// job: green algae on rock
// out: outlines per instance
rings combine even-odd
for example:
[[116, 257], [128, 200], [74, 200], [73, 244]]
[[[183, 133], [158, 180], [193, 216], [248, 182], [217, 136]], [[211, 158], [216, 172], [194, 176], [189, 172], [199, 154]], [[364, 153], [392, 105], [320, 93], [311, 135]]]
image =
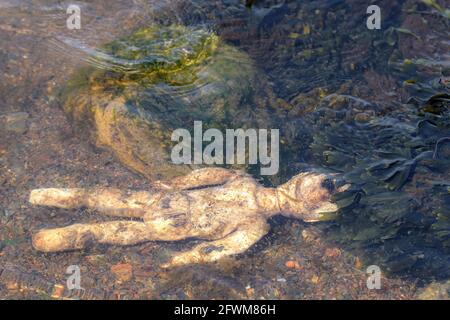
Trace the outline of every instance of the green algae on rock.
[[96, 65], [122, 74], [121, 82], [125, 80], [151, 85], [160, 82], [173, 85], [185, 85], [193, 83], [196, 79], [200, 66], [215, 53], [219, 44], [219, 37], [208, 30], [200, 28], [191, 28], [176, 25], [168, 27], [154, 26], [139, 30], [130, 36], [105, 45], [102, 52], [94, 52], [91, 59]]
[[79, 126], [90, 134], [99, 146], [104, 146], [113, 151], [120, 161], [132, 169], [148, 177], [172, 177], [190, 170], [187, 166], [173, 165], [170, 160], [171, 134], [175, 128], [192, 129], [194, 120], [203, 122], [204, 128], [270, 128], [274, 118], [270, 94], [264, 84], [264, 78], [257, 74], [249, 57], [235, 48], [221, 41], [219, 37], [206, 28], [175, 25], [169, 26], [158, 25], [143, 29], [105, 45], [102, 51], [89, 51], [91, 66], [79, 71], [69, 82], [63, 91], [64, 109]]

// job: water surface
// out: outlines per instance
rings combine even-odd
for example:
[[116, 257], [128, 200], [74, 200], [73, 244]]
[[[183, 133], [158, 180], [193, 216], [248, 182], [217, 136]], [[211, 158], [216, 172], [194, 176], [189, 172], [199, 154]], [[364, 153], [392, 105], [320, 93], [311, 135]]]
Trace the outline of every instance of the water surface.
[[[368, 2], [358, 0], [336, 1], [257, 1], [250, 9], [240, 0], [214, 1], [199, 0], [155, 1], [91, 1], [87, 2], [4, 0], [0, 3], [0, 115], [3, 119], [25, 112], [25, 129], [2, 127], [0, 138], [0, 267], [4, 271], [0, 276], [0, 296], [49, 298], [57, 285], [65, 283], [67, 266], [81, 266], [86, 298], [295, 298], [413, 298], [417, 288], [434, 281], [447, 281], [450, 275], [450, 188], [449, 153], [450, 121], [449, 102], [450, 48], [448, 3], [444, 1], [378, 1], [382, 15], [381, 30], [369, 30], [366, 25]], [[101, 221], [105, 218], [83, 210], [71, 212], [29, 206], [27, 199], [30, 189], [46, 187], [87, 187], [99, 185], [138, 189], [149, 187], [145, 178], [127, 169], [107, 150], [100, 149], [76, 129], [74, 123], [64, 114], [59, 93], [78, 70], [88, 66], [102, 68], [89, 57], [103, 52], [104, 45], [150, 25], [173, 25], [204, 28], [218, 35], [223, 42], [250, 57], [245, 60], [257, 73], [256, 82], [247, 86], [253, 101], [261, 101], [276, 112], [273, 125], [280, 128], [282, 139], [280, 174], [262, 182], [272, 186], [281, 183], [300, 171], [315, 167], [341, 173], [354, 184], [353, 194], [361, 196], [360, 204], [342, 210], [339, 220], [313, 225], [281, 218], [272, 219], [273, 231], [246, 254], [214, 265], [189, 267], [170, 271], [159, 270], [159, 265], [172, 251], [185, 249], [193, 243], [150, 243], [129, 248], [103, 247], [85, 251], [43, 255], [31, 249], [31, 233], [43, 227], [62, 226], [81, 221]], [[365, 267], [371, 264], [379, 265], [387, 278], [381, 291], [367, 290]], [[165, 86], [163, 92], [177, 98], [203, 91], [206, 84], [194, 82], [185, 87]], [[66, 8], [75, 3], [81, 8], [81, 30], [68, 30]], [[299, 270], [286, 267], [286, 261], [296, 261], [302, 266]], [[131, 270], [132, 277], [121, 279], [119, 270]], [[18, 292], [13, 283], [28, 289]], [[320, 235], [312, 241], [307, 232]], [[235, 123], [246, 122], [243, 114]]]

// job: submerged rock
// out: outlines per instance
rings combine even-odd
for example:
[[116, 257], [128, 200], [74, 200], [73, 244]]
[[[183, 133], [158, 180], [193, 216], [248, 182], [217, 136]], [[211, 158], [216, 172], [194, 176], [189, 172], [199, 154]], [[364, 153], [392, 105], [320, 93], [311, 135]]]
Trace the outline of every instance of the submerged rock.
[[211, 128], [270, 128], [275, 119], [263, 77], [257, 74], [249, 57], [244, 53], [225, 43], [213, 32], [203, 27], [167, 26], [154, 26], [140, 30], [128, 36], [105, 45], [102, 52], [90, 52], [93, 66], [82, 70], [70, 80], [63, 93], [64, 109], [83, 131], [87, 131], [99, 146], [104, 146], [113, 151], [120, 161], [132, 169], [148, 177], [169, 177], [182, 174], [190, 169], [185, 166], [175, 165], [170, 162], [171, 136], [173, 129], [182, 128], [192, 131], [194, 121], [203, 121], [204, 130]]
[[28, 128], [28, 120], [29, 116], [28, 113], [24, 112], [14, 112], [16, 113], [11, 113], [4, 116], [3, 115], [4, 128], [9, 132], [15, 133], [19, 135], [20, 135], [26, 132]]

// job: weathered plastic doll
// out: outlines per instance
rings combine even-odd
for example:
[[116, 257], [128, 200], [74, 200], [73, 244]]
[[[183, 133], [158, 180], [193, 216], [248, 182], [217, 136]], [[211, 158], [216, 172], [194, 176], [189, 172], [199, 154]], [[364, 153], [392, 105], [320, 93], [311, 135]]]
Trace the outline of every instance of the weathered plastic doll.
[[226, 256], [242, 253], [267, 234], [269, 227], [267, 219], [278, 214], [301, 219], [308, 222], [319, 221], [328, 215], [336, 212], [338, 208], [331, 200], [332, 195], [343, 190], [348, 186], [337, 186], [334, 176], [321, 173], [301, 173], [277, 188], [266, 188], [260, 185], [250, 176], [242, 172], [217, 168], [207, 168], [193, 171], [188, 175], [176, 178], [168, 182], [159, 182], [155, 184], [158, 190], [154, 192], [138, 191], [124, 191], [113, 189], [36, 189], [31, 192], [30, 203], [68, 209], [82, 207], [95, 208], [100, 212], [113, 216], [141, 218], [142, 221], [124, 220], [98, 223], [76, 224], [61, 228], [41, 230], [33, 236], [33, 245], [37, 250], [48, 252], [82, 249], [90, 242], [115, 245], [132, 245], [148, 241], [175, 241], [190, 238], [197, 238], [205, 241], [189, 251], [176, 254], [164, 267], [195, 263], [212, 262]]

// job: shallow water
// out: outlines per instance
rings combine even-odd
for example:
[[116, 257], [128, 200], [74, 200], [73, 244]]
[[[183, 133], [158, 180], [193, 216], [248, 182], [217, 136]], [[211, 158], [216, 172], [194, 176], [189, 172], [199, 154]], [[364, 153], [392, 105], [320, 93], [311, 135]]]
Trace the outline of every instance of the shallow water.
[[[140, 1], [77, 1], [81, 11], [81, 30], [70, 30], [66, 26], [68, 1], [2, 1], [0, 8], [0, 194], [0, 297], [15, 298], [103, 298], [170, 298], [181, 299], [204, 298], [352, 298], [413, 298], [418, 288], [435, 281], [447, 281], [450, 276], [450, 189], [449, 150], [450, 124], [449, 93], [450, 59], [449, 12], [445, 1], [378, 1], [381, 11], [381, 30], [368, 30], [366, 1], [257, 1], [248, 9], [241, 0], [213, 1]], [[176, 24], [208, 30], [234, 49], [227, 51], [227, 59], [255, 73], [251, 78], [233, 74], [235, 82], [226, 85], [236, 91], [245, 90], [245, 98], [228, 95], [227, 99], [235, 104], [225, 126], [279, 127], [282, 141], [279, 175], [262, 179], [266, 185], [277, 185], [301, 171], [319, 168], [340, 173], [353, 185], [350, 196], [360, 195], [360, 202], [351, 207], [343, 206], [339, 220], [314, 225], [283, 218], [271, 219], [272, 232], [245, 254], [212, 265], [190, 266], [168, 271], [158, 268], [173, 250], [182, 250], [192, 245], [189, 241], [178, 243], [151, 243], [130, 247], [97, 247], [81, 252], [41, 254], [31, 248], [31, 234], [44, 227], [65, 226], [76, 222], [102, 221], [106, 218], [84, 209], [73, 212], [32, 206], [26, 201], [32, 188], [109, 186], [137, 189], [149, 188], [148, 180], [121, 163], [111, 150], [97, 148], [87, 134], [93, 130], [91, 122], [79, 124], [65, 114], [60, 93], [77, 72], [87, 67], [108, 68], [114, 57], [106, 56], [104, 45], [150, 25], [171, 25]], [[186, 84], [165, 83], [152, 86], [151, 90], [175, 100], [205, 95], [211, 84], [200, 79]], [[169, 130], [198, 119], [184, 110], [174, 112], [149, 110]], [[66, 284], [68, 265], [80, 266], [84, 292], [55, 293], [57, 286]], [[384, 277], [382, 290], [367, 290], [365, 268], [372, 264], [380, 266]], [[262, 113], [255, 105], [262, 106], [269, 116], [258, 118]], [[301, 267], [292, 269], [287, 261], [296, 261]], [[249, 167], [249, 172], [258, 177], [258, 170]], [[211, 113], [204, 117], [217, 119], [217, 114]]]

